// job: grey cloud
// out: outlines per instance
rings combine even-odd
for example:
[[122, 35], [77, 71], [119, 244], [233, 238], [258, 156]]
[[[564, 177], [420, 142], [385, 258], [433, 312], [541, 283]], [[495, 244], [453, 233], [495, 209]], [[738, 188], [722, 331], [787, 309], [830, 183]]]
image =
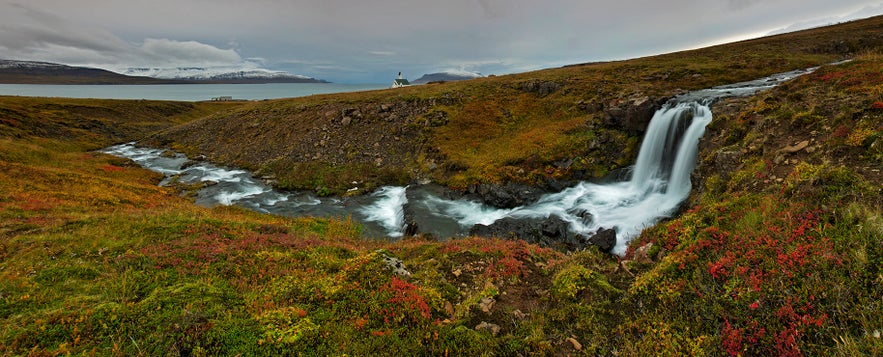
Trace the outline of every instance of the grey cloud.
[[245, 62], [234, 49], [222, 49], [196, 41], [183, 41], [147, 38], [137, 44], [124, 41], [112, 33], [101, 28], [71, 21], [56, 15], [24, 5], [14, 3], [7, 6], [1, 17], [3, 24], [0, 28], [0, 44], [5, 48], [4, 55], [17, 59], [53, 61], [77, 65], [92, 65], [119, 70], [128, 66], [205, 66], [238, 65]]
[[[414, 75], [453, 68], [492, 74], [501, 74], [581, 62], [627, 58], [648, 55], [762, 34], [803, 21], [848, 13], [869, 5], [879, 5], [881, 0], [635, 0], [607, 1], [589, 0], [384, 0], [362, 1], [338, 0], [163, 0], [141, 1], [84, 0], [28, 0], [26, 5], [0, 0], [0, 56], [39, 57], [30, 59], [76, 61], [112, 65], [147, 65], [154, 64], [199, 65], [206, 63], [224, 63], [262, 66], [334, 81], [383, 82], [400, 70]], [[259, 56], [263, 61], [243, 60]]]
[[0, 16], [4, 25], [0, 29], [0, 41], [9, 48], [13, 50], [24, 50], [44, 44], [73, 47], [99, 52], [112, 51], [115, 47], [124, 44], [121, 40], [107, 30], [93, 27], [83, 27], [70, 22], [59, 16], [16, 3], [11, 3]]
[[736, 10], [741, 10], [753, 6], [753, 5], [765, 2], [772, 2], [776, 0], [728, 0], [729, 4], [729, 7]]
[[205, 65], [228, 65], [241, 63], [243, 60], [235, 50], [231, 49], [224, 50], [216, 47], [195, 41], [178, 41], [166, 39], [146, 39], [143, 44], [135, 48], [136, 52], [145, 57], [152, 59], [154, 63], [163, 62], [169, 66], [185, 66], [189, 64], [197, 63]]

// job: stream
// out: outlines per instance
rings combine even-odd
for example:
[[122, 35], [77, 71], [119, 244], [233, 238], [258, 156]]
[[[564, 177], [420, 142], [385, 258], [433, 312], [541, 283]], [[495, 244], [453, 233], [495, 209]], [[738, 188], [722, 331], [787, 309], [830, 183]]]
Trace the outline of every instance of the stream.
[[558, 192], [545, 195], [532, 204], [511, 209], [499, 209], [466, 199], [445, 199], [444, 188], [435, 185], [387, 186], [367, 195], [352, 197], [319, 197], [309, 192], [292, 192], [276, 190], [255, 178], [247, 171], [219, 166], [207, 162], [190, 160], [182, 154], [169, 154], [163, 149], [140, 147], [135, 143], [119, 144], [100, 151], [105, 153], [131, 159], [143, 167], [166, 175], [160, 186], [168, 185], [175, 180], [188, 184], [204, 182], [209, 184], [197, 192], [196, 203], [204, 206], [237, 205], [265, 213], [287, 216], [350, 217], [362, 224], [365, 236], [398, 238], [404, 235], [406, 210], [409, 218], [419, 229], [419, 233], [427, 233], [443, 238], [467, 235], [475, 225], [491, 225], [504, 218], [517, 219], [542, 219], [557, 217], [565, 222], [570, 232], [591, 236], [600, 229], [616, 229], [616, 243], [612, 250], [614, 254], [623, 255], [629, 241], [644, 229], [676, 213], [679, 206], [689, 195], [691, 188], [690, 175], [695, 167], [699, 140], [713, 117], [710, 104], [725, 97], [750, 96], [804, 74], [812, 72], [814, 68], [778, 74], [761, 79], [691, 92], [674, 98], [655, 113], [647, 128], [636, 162], [626, 180], [602, 184], [583, 182]]

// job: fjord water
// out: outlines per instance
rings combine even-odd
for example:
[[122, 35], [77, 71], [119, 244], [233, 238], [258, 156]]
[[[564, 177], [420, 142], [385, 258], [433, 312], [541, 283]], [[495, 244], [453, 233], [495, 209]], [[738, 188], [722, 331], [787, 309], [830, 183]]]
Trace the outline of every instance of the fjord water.
[[320, 198], [308, 193], [280, 192], [251, 177], [247, 171], [222, 168], [203, 161], [187, 167], [187, 158], [182, 155], [163, 155], [164, 150], [137, 147], [133, 142], [104, 149], [105, 153], [130, 158], [145, 167], [166, 174], [168, 178], [161, 183], [177, 180], [187, 183], [204, 182], [212, 183], [198, 192], [197, 203], [210, 206], [236, 204], [267, 213], [295, 216], [351, 217], [363, 224], [368, 236], [402, 237], [406, 204], [413, 220], [417, 222], [421, 233], [431, 233], [442, 238], [465, 234], [476, 224], [489, 225], [502, 218], [544, 218], [556, 216], [566, 221], [573, 232], [591, 235], [601, 228], [616, 229], [617, 240], [613, 253], [625, 254], [627, 243], [644, 229], [673, 214], [691, 191], [690, 175], [695, 167], [699, 140], [713, 118], [709, 105], [720, 98], [751, 95], [813, 70], [808, 69], [779, 74], [758, 80], [693, 92], [675, 98], [655, 113], [649, 124], [636, 161], [627, 180], [602, 184], [583, 182], [559, 192], [546, 195], [533, 204], [512, 209], [497, 209], [475, 201], [442, 199], [434, 186], [384, 187], [369, 195], [349, 198]]
[[370, 90], [387, 88], [389, 84], [350, 84], [328, 83], [269, 83], [267, 84], [174, 84], [166, 85], [162, 84], [150, 85], [47, 85], [25, 84], [0, 84], [0, 95], [42, 97], [113, 99], [195, 101], [206, 101], [216, 97], [227, 96], [243, 100], [256, 100], [299, 97], [317, 94], [337, 93]]

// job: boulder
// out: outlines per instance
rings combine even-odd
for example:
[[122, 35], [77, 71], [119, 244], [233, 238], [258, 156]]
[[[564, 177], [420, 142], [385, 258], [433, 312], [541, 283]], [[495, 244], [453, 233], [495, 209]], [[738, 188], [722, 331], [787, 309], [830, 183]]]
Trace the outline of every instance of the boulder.
[[635, 250], [633, 260], [637, 262], [645, 264], [649, 264], [653, 262], [653, 260], [650, 256], [650, 252], [653, 246], [653, 243], [648, 243], [640, 247]]
[[569, 223], [557, 216], [552, 216], [547, 218], [515, 218], [509, 217], [503, 218], [489, 225], [475, 225], [470, 230], [470, 235], [488, 237], [494, 237], [506, 239], [518, 239], [543, 246], [564, 250], [575, 250], [583, 248], [589, 243], [584, 236], [569, 231]]
[[467, 191], [468, 196], [472, 196], [486, 204], [494, 207], [508, 209], [526, 205], [536, 202], [546, 191], [534, 186], [530, 186], [513, 183], [508, 183], [504, 185], [486, 184], [478, 184], [470, 186]]
[[656, 111], [661, 108], [661, 104], [649, 96], [635, 96], [625, 100], [621, 100], [615, 101], [606, 106], [604, 110], [604, 124], [633, 132], [644, 132], [653, 116]]
[[556, 82], [548, 81], [542, 81], [538, 79], [532, 79], [522, 83], [521, 90], [525, 92], [534, 93], [541, 97], [543, 97], [555, 92], [561, 89], [562, 85]]
[[615, 229], [600, 228], [592, 237], [588, 239], [588, 242], [598, 247], [601, 251], [605, 252], [609, 252], [615, 247], [617, 238]]
[[484, 331], [489, 333], [493, 336], [495, 336], [500, 333], [501, 328], [500, 326], [492, 323], [485, 322], [483, 321], [475, 327], [476, 332], [477, 331]]
[[404, 277], [409, 277], [411, 274], [406, 268], [401, 259], [400, 259], [383, 254], [382, 259], [389, 269], [393, 271], [393, 273], [399, 276]]
[[795, 153], [805, 149], [809, 146], [809, 142], [808, 140], [804, 140], [794, 145], [790, 145], [780, 149], [780, 152], [789, 153], [787, 154], [794, 153]]
[[478, 305], [482, 312], [486, 313], [490, 313], [496, 301], [492, 298], [485, 297], [480, 300], [479, 305]]

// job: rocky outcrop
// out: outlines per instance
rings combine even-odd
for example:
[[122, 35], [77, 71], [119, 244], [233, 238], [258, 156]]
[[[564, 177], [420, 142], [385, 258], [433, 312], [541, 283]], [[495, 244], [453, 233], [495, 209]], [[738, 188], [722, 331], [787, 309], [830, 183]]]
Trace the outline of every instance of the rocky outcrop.
[[564, 87], [559, 83], [552, 81], [544, 81], [537, 79], [532, 79], [527, 81], [526, 81], [521, 84], [521, 90], [530, 93], [534, 93], [540, 97], [544, 97], [557, 91]]
[[549, 192], [538, 187], [514, 183], [508, 183], [504, 185], [482, 184], [471, 185], [467, 190], [467, 197], [477, 199], [490, 206], [507, 209], [522, 206], [536, 202], [542, 195]]
[[518, 239], [559, 250], [570, 251], [582, 249], [590, 245], [596, 245], [601, 252], [611, 252], [616, 245], [616, 231], [612, 229], [602, 228], [590, 237], [570, 231], [570, 223], [557, 216], [551, 216], [547, 218], [515, 218], [509, 217], [503, 218], [489, 225], [477, 225], [471, 228], [469, 233], [476, 236], [501, 238], [506, 239]]
[[654, 114], [667, 99], [662, 100], [658, 100], [648, 96], [640, 95], [636, 95], [624, 100], [617, 100], [607, 104], [603, 111], [603, 122], [607, 125], [634, 133], [645, 131]]
[[418, 158], [424, 148], [425, 131], [431, 127], [447, 125], [448, 114], [435, 107], [454, 103], [460, 100], [449, 93], [439, 96], [422, 99], [404, 98], [388, 98], [384, 100], [353, 102], [320, 102], [303, 99], [259, 103], [183, 125], [149, 138], [144, 144], [160, 147], [177, 147], [190, 156], [203, 154], [211, 161], [256, 171], [258, 175], [271, 175], [279, 178], [280, 187], [288, 189], [310, 189], [326, 193], [342, 193], [352, 187], [374, 187], [386, 184], [403, 184], [414, 178], [419, 167]]
[[489, 225], [476, 225], [469, 231], [471, 235], [487, 237], [496, 237], [506, 239], [519, 239], [532, 243], [561, 250], [577, 250], [583, 248], [589, 243], [586, 237], [569, 231], [569, 223], [557, 216], [553, 216], [544, 219], [528, 218], [519, 219], [508, 217], [499, 220]]

